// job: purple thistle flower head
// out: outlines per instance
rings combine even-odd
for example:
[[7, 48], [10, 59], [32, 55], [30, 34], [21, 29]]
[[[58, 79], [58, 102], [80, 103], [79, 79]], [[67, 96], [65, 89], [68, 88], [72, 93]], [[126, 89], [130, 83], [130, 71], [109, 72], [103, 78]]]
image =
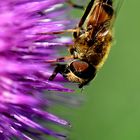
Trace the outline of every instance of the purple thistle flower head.
[[47, 128], [39, 122], [49, 121], [66, 126], [70, 124], [68, 122], [48, 112], [46, 112], [44, 108], [48, 106], [48, 101], [44, 92], [45, 91], [53, 91], [72, 92], [72, 90], [66, 88], [59, 82], [62, 81], [62, 77], [57, 77], [59, 83], [51, 82], [47, 80], [50, 74], [50, 65], [46, 63], [46, 60], [50, 60], [57, 56], [57, 52], [55, 48], [59, 46], [63, 46], [64, 42], [69, 44], [69, 41], [62, 38], [58, 38], [54, 35], [41, 35], [38, 33], [44, 32], [48, 32], [64, 30], [71, 22], [61, 15], [66, 15], [66, 10], [63, 6], [64, 0], [4, 0], [0, 2], [0, 67], [0, 140], [7, 140], [15, 138], [22, 140], [42, 139], [42, 134], [50, 135], [58, 138], [65, 137], [64, 135], [53, 131]]

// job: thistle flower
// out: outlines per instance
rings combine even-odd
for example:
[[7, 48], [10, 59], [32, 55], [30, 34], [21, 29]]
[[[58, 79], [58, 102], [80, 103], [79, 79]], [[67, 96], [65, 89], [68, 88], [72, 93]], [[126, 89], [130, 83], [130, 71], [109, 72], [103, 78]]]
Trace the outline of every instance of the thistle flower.
[[[72, 90], [66, 88], [60, 83], [56, 82], [51, 82], [47, 80], [50, 73], [49, 71], [50, 65], [44, 61], [52, 59], [56, 56], [57, 52], [55, 48], [59, 46], [63, 46], [64, 42], [69, 43], [61, 38], [57, 38], [57, 36], [53, 35], [39, 35], [39, 33], [44, 32], [50, 32], [55, 31], [64, 30], [71, 21], [65, 19], [67, 18], [61, 16], [66, 14], [66, 9], [62, 5], [66, 0], [4, 0], [0, 2], [0, 67], [0, 140], [6, 140], [13, 139], [13, 138], [26, 140], [37, 139], [42, 139], [42, 134], [50, 135], [58, 138], [66, 136], [56, 132], [47, 128], [40, 122], [49, 121], [65, 126], [69, 125], [68, 122], [48, 112], [46, 112], [44, 108], [49, 104], [44, 92], [47, 91], [54, 91], [71, 92]], [[60, 82], [63, 79], [58, 77]]]

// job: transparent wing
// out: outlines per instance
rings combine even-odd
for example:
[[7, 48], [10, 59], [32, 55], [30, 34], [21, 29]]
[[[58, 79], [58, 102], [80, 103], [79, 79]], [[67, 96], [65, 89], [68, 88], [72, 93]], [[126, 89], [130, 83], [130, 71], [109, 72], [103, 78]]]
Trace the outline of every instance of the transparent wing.
[[124, 2], [124, 0], [112, 0], [113, 2], [114, 15], [112, 20], [111, 23], [110, 27], [111, 29], [114, 25], [114, 23], [115, 23], [119, 13]]
[[113, 6], [115, 11], [115, 15], [119, 15], [118, 14], [124, 2], [124, 0], [113, 0], [113, 4], [114, 2]]

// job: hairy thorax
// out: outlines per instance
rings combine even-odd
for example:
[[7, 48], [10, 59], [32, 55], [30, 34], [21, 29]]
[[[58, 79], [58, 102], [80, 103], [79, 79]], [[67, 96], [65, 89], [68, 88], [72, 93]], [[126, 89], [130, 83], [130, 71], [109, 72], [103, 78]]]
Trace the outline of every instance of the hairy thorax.
[[75, 44], [74, 46], [73, 46], [76, 52], [76, 57], [80, 59], [88, 62], [94, 66], [100, 68], [103, 64], [107, 57], [110, 50], [112, 38], [111, 32], [109, 32], [104, 36], [97, 36], [96, 40], [94, 41], [93, 39], [93, 42], [89, 43], [89, 36], [88, 32], [86, 35], [86, 33], [81, 35], [78, 39], [74, 40]]

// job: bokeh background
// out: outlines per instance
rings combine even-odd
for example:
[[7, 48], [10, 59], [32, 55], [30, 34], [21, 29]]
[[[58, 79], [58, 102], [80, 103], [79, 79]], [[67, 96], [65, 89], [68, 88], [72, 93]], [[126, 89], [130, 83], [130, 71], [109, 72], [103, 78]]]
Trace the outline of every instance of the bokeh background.
[[[140, 0], [125, 0], [120, 10], [114, 27], [115, 29], [115, 41], [110, 53], [109, 57], [103, 68], [99, 72], [95, 80], [91, 82], [89, 86], [84, 89], [84, 93], [86, 98], [86, 102], [69, 117], [73, 125], [71, 134], [70, 139], [73, 140], [140, 140]], [[80, 91], [76, 91], [80, 93]]]
[[[85, 87], [84, 91], [81, 94], [81, 90], [77, 90], [75, 94], [80, 94], [84, 96], [85, 100], [81, 106], [74, 109], [69, 107], [66, 114], [66, 109], [56, 107], [55, 111], [61, 114], [65, 113], [64, 117], [71, 121], [72, 125], [70, 136], [69, 140], [140, 140], [140, 0], [125, 0], [118, 14], [116, 22], [114, 26], [115, 32], [115, 39], [108, 59], [103, 67], [99, 72], [95, 80], [91, 82], [89, 86]], [[73, 16], [80, 18], [83, 12], [79, 10], [73, 10]], [[68, 100], [72, 100], [70, 97]]]

